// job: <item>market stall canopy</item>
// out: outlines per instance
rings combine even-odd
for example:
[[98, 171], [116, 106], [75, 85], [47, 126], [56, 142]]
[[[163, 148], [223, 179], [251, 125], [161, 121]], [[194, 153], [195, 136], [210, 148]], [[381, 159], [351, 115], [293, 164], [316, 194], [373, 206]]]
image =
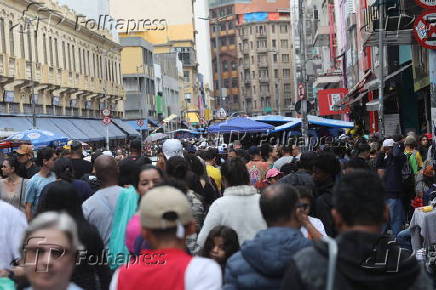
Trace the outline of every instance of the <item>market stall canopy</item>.
[[167, 138], [168, 138], [168, 135], [167, 134], [159, 133], [155, 133], [157, 134], [152, 134], [147, 137], [145, 141], [150, 143], [153, 142]]
[[[354, 128], [354, 122], [350, 122], [332, 119], [330, 119], [314, 116], [309, 115], [308, 120], [309, 124], [314, 125], [325, 127], [334, 128]], [[301, 125], [301, 121], [302, 122], [300, 118], [292, 118], [293, 120], [283, 125], [275, 127], [275, 129], [271, 132], [274, 133], [279, 132], [295, 128]]]
[[65, 145], [68, 140], [68, 137], [43, 130], [34, 129], [30, 129], [25, 131], [14, 134], [5, 140], [20, 141], [26, 141], [31, 143], [34, 147], [36, 149], [47, 146], [61, 146]]
[[266, 122], [281, 122], [283, 123], [292, 122], [300, 119], [291, 117], [286, 117], [279, 115], [267, 115], [263, 116], [251, 117], [250, 119], [255, 121]]
[[262, 133], [267, 132], [274, 129], [274, 126], [264, 123], [255, 121], [248, 118], [239, 117], [237, 118], [233, 118], [215, 125], [210, 126], [208, 130], [209, 133], [234, 133], [232, 132], [239, 133]]

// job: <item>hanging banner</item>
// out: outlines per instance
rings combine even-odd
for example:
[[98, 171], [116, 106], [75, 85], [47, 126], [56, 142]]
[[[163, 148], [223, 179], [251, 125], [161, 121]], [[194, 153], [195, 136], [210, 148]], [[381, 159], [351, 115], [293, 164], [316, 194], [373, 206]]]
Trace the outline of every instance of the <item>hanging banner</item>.
[[340, 105], [341, 101], [348, 93], [348, 89], [344, 88], [337, 88], [335, 89], [327, 89], [318, 91], [318, 104], [319, 116], [337, 115], [349, 113], [349, 108], [343, 109]]

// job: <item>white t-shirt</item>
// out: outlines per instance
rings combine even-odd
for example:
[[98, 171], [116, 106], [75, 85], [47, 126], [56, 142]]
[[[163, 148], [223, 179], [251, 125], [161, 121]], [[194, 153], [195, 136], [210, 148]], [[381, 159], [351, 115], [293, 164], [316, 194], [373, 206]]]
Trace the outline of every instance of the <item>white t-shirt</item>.
[[[318, 230], [323, 237], [326, 237], [327, 235], [325, 231], [324, 226], [321, 220], [316, 218], [314, 218], [309, 216], [309, 220], [314, 227]], [[301, 231], [304, 237], [308, 238], [308, 232], [306, 228], [305, 227], [301, 227]]]
[[[222, 275], [220, 266], [215, 262], [213, 260], [200, 257], [193, 257], [186, 270], [185, 275], [185, 290], [222, 290]], [[110, 286], [109, 290], [118, 290], [118, 275], [119, 269], [114, 274]]]
[[0, 270], [8, 269], [12, 268], [11, 267], [10, 263], [14, 260], [20, 257], [20, 250], [23, 234], [27, 226], [27, 222], [24, 213], [14, 207], [8, 203], [0, 200]]

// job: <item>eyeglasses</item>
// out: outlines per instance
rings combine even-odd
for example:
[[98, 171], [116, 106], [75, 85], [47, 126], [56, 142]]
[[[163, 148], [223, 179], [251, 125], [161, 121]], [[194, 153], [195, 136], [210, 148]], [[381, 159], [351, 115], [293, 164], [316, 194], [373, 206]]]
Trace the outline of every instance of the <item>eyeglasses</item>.
[[305, 210], [311, 209], [310, 208], [310, 204], [308, 203], [304, 203], [300, 202], [299, 203], [298, 202], [296, 206], [297, 208], [301, 208]]
[[31, 247], [33, 246], [28, 246], [24, 247], [24, 253], [26, 260], [30, 261], [36, 261], [36, 260], [40, 255], [49, 254], [50, 258], [54, 259], [55, 260], [59, 259], [68, 254], [71, 252], [69, 249], [64, 248], [57, 245], [49, 244], [44, 244], [45, 247], [39, 246]]

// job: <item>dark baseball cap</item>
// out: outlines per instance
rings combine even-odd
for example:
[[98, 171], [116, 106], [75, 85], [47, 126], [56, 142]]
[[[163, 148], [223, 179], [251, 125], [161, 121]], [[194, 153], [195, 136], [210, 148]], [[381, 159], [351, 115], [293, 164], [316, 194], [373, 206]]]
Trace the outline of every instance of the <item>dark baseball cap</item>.
[[73, 140], [70, 145], [71, 147], [71, 151], [78, 151], [82, 149], [82, 145], [81, 142], [77, 141], [78, 140]]
[[254, 145], [252, 146], [250, 146], [248, 150], [249, 155], [253, 156], [254, 155], [259, 155], [260, 153], [260, 151], [258, 147]]

